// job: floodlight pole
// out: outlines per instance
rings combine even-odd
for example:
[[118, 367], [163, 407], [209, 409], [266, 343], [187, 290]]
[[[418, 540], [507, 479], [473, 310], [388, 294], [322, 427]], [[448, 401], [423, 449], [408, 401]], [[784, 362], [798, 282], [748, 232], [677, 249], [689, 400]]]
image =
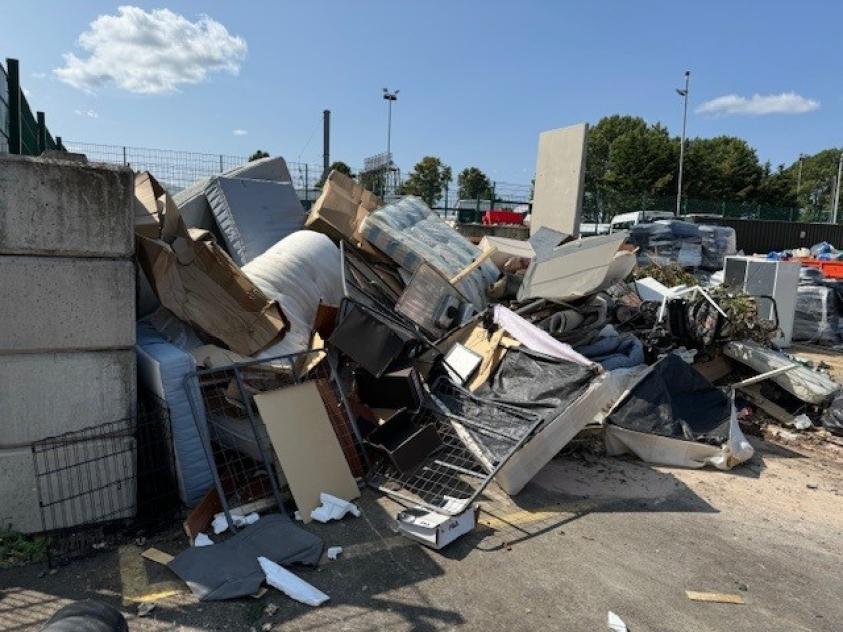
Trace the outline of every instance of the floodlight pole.
[[387, 158], [390, 162], [390, 168], [391, 166], [391, 115], [393, 102], [397, 100], [397, 96], [400, 90], [396, 90], [393, 92], [389, 92], [387, 88], [383, 88], [383, 99], [388, 101], [388, 123], [387, 146]]
[[685, 85], [684, 89], [676, 89], [677, 93], [684, 98], [683, 119], [680, 152], [678, 180], [675, 216], [681, 215], [681, 205], [685, 147], [686, 135], [687, 112], [689, 89], [689, 83], [690, 71], [686, 70], [684, 74], [685, 78]]

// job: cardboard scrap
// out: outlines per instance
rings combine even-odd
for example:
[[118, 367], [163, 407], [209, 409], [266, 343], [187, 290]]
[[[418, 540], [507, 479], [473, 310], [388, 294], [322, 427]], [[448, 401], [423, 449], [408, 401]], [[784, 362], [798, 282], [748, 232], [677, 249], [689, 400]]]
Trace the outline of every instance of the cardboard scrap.
[[[279, 305], [272, 301], [245, 276], [238, 267], [213, 240], [207, 231], [187, 229], [169, 195], [165, 192], [159, 198], [160, 206], [165, 212], [160, 240], [137, 235], [137, 257], [162, 305], [174, 313], [177, 317], [221, 341], [237, 353], [250, 356], [276, 341], [284, 334], [289, 326]], [[150, 187], [154, 179], [149, 175]]]
[[146, 237], [155, 239], [159, 237], [160, 231], [160, 211], [158, 205], [158, 199], [165, 193], [163, 188], [150, 173], [145, 171], [135, 175], [134, 186], [134, 216], [135, 232]]
[[686, 594], [689, 600], [696, 601], [722, 603], [741, 604], [745, 604], [744, 598], [738, 594], [714, 593], [706, 592], [686, 591]]
[[332, 169], [324, 184], [321, 195], [314, 204], [305, 223], [305, 228], [323, 233], [335, 241], [346, 240], [374, 259], [388, 261], [386, 257], [364, 239], [359, 229], [368, 214], [382, 205], [381, 199], [341, 172]]
[[141, 553], [142, 557], [151, 561], [164, 565], [168, 565], [174, 558], [174, 556], [153, 547], [147, 549]]
[[359, 497], [359, 490], [336, 436], [316, 383], [310, 381], [279, 389], [256, 394], [254, 399], [280, 465], [304, 522], [311, 522], [310, 513], [321, 504], [320, 495], [324, 491], [347, 501]]
[[183, 523], [183, 528], [191, 544], [193, 544], [195, 537], [208, 529], [214, 516], [223, 509], [219, 496], [216, 489], [212, 487], [204, 496], [200, 502], [190, 512]]

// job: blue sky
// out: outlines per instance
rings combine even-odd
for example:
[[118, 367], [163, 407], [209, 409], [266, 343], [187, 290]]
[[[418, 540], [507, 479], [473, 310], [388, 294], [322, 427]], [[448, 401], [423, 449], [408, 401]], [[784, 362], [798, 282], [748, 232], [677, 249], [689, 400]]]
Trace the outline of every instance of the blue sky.
[[[679, 133], [682, 101], [675, 93], [686, 67], [692, 71], [689, 136], [728, 134], [744, 137], [773, 165], [842, 143], [843, 88], [840, 79], [843, 56], [837, 51], [843, 2], [621, 2], [494, 2], [321, 2], [134, 2], [134, 17], [91, 24], [100, 15], [118, 16], [120, 3], [0, 0], [0, 21], [4, 26], [0, 56], [21, 59], [23, 80], [33, 108], [46, 111], [51, 132], [76, 141], [246, 155], [258, 147], [281, 154], [290, 161], [321, 162], [321, 111], [332, 109], [332, 157], [359, 167], [364, 157], [386, 149], [386, 104], [381, 97], [382, 87], [401, 90], [393, 115], [393, 149], [397, 163], [405, 170], [425, 154], [438, 155], [456, 171], [473, 164], [501, 182], [528, 183], [533, 173], [538, 132], [616, 113], [636, 114]], [[143, 32], [143, 12], [168, 8], [166, 28]], [[191, 46], [153, 46], [151, 42], [170, 31], [174, 42], [198, 38]], [[149, 52], [154, 63], [144, 64], [136, 51]], [[88, 49], [79, 45], [79, 36], [88, 33]], [[704, 103], [717, 99], [704, 113], [695, 111]]]

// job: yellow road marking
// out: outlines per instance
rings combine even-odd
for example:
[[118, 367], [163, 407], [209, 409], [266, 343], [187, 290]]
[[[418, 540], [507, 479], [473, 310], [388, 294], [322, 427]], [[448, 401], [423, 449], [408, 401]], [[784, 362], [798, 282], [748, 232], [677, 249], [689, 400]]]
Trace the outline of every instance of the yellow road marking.
[[168, 580], [151, 583], [146, 568], [146, 563], [141, 556], [142, 548], [131, 545], [123, 545], [118, 548], [118, 556], [121, 586], [121, 592], [124, 604], [151, 602], [160, 600], [186, 592], [186, 587], [181, 581]]

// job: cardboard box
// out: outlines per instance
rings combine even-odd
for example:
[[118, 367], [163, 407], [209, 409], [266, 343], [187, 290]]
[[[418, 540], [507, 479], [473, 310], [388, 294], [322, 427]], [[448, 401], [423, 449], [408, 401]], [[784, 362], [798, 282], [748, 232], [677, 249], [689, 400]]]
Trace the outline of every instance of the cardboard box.
[[162, 305], [171, 311], [179, 318], [226, 344], [232, 350], [245, 356], [251, 356], [283, 336], [289, 325], [278, 303], [271, 300], [242, 273], [240, 269], [214, 241], [209, 232], [197, 229], [187, 229], [170, 197], [166, 193], [161, 196], [165, 210], [160, 239], [153, 239], [137, 234], [137, 257]]
[[387, 262], [388, 258], [363, 238], [359, 228], [368, 214], [383, 204], [381, 199], [341, 172], [332, 170], [323, 186], [321, 195], [314, 204], [305, 223], [305, 228], [325, 234], [335, 241], [347, 240], [370, 257]]
[[148, 171], [135, 174], [134, 187], [134, 227], [136, 233], [152, 239], [158, 239], [160, 232], [160, 220], [161, 210], [159, 206], [158, 199], [165, 194], [164, 189]]
[[450, 516], [427, 511], [421, 508], [414, 508], [399, 512], [396, 518], [396, 525], [400, 533], [429, 547], [438, 550], [443, 548], [461, 536], [475, 529], [480, 506], [475, 505], [457, 516]]

